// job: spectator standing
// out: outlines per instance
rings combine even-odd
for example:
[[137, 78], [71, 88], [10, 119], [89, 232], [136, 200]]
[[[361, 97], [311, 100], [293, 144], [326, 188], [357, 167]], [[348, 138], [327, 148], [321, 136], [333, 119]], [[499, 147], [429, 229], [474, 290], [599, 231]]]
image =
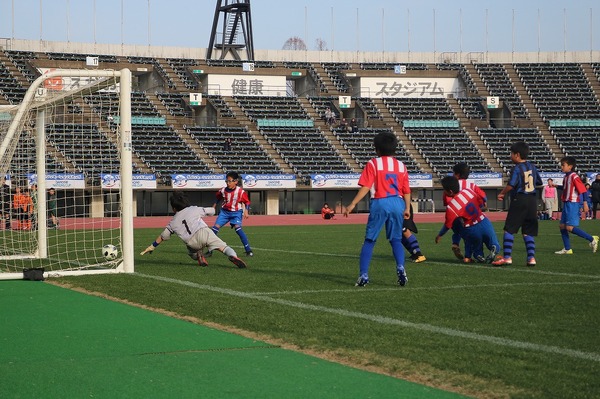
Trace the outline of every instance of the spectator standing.
[[7, 185], [5, 177], [2, 177], [0, 187], [0, 207], [1, 217], [4, 223], [4, 230], [11, 230], [11, 191], [10, 186]]
[[583, 202], [586, 202], [588, 206], [587, 207], [587, 211], [583, 211], [583, 208], [582, 211], [582, 219], [591, 220], [592, 218], [592, 208], [593, 204], [591, 196], [592, 192], [591, 191], [591, 186], [588, 182], [584, 184], [586, 190], [582, 195], [582, 209], [583, 207]]
[[325, 111], [325, 120], [328, 125], [331, 126], [335, 124], [335, 113], [328, 107]]
[[592, 219], [596, 219], [597, 217], [596, 212], [597, 214], [598, 205], [600, 202], [600, 173], [598, 173], [595, 178], [595, 180], [591, 183], [592, 211]]
[[548, 216], [548, 219], [554, 220], [553, 216], [553, 212], [556, 208], [557, 211], [557, 199], [558, 201], [557, 193], [557, 189], [553, 182], [553, 178], [549, 178], [546, 185], [543, 188], [542, 194], [543, 194], [544, 209]]
[[57, 211], [57, 199], [56, 192], [54, 188], [50, 188], [48, 191], [47, 202], [47, 211], [50, 218], [50, 222], [49, 227], [57, 229], [59, 228], [59, 221]]
[[14, 196], [13, 197], [13, 209], [15, 210], [17, 221], [17, 230], [27, 230], [31, 229], [31, 216], [33, 212], [33, 202], [28, 190], [26, 189], [21, 189], [20, 187], [16, 187]]

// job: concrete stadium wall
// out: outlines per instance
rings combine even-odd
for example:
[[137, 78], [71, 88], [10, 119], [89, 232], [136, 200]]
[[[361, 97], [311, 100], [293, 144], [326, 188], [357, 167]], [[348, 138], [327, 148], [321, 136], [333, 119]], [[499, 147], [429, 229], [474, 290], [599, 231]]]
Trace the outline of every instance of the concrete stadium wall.
[[[363, 52], [321, 51], [265, 50], [255, 49], [256, 60], [275, 61], [336, 62], [348, 62], [352, 63], [369, 62], [439, 63], [447, 62], [467, 64], [472, 63], [557, 63], [576, 62], [581, 63], [600, 62], [600, 51], [583, 51], [571, 52], [567, 51], [551, 52], [502, 52], [498, 53], [484, 52], [430, 52], [426, 53], [416, 52]], [[162, 58], [173, 58], [206, 59], [207, 48], [194, 48], [109, 44], [43, 41], [0, 38], [0, 47], [10, 50], [91, 54], [101, 54], [121, 56], [140, 56]]]

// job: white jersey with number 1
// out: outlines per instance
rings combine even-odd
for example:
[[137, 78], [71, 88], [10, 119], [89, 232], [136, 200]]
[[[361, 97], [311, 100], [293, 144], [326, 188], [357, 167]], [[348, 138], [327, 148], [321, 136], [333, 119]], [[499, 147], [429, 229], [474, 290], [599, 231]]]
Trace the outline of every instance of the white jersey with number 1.
[[189, 206], [175, 214], [167, 226], [161, 234], [162, 240], [168, 240], [174, 233], [178, 236], [187, 244], [193, 235], [202, 228], [207, 228], [208, 226], [202, 218], [205, 216], [212, 216], [216, 213], [213, 207], [207, 207]]

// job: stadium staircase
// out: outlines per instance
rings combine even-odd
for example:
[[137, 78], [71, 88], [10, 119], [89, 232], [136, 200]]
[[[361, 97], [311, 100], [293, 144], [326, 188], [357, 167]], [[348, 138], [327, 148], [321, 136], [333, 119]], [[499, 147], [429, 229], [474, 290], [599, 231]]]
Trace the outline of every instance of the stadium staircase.
[[209, 168], [215, 171], [222, 172], [221, 168], [216, 164], [196, 142], [187, 133], [186, 129], [182, 120], [171, 115], [166, 107], [158, 98], [156, 94], [147, 92], [146, 96], [166, 121], [166, 125], [171, 126], [175, 133], [179, 135], [184, 141], [202, 160]]
[[320, 78], [323, 84], [320, 94], [326, 94], [330, 96], [335, 96], [344, 94], [346, 93], [340, 93], [337, 88], [335, 84], [323, 66], [319, 63], [314, 63], [314, 69], [316, 73]]
[[347, 164], [352, 168], [354, 172], [359, 173], [361, 168], [355, 160], [351, 156], [338, 139], [332, 132], [330, 126], [317, 114], [307, 98], [303, 97], [299, 97], [298, 100], [302, 106], [314, 122], [314, 126], [318, 128], [329, 142], [330, 142]]
[[562, 151], [559, 146], [554, 137], [550, 132], [547, 125], [544, 121], [527, 90], [525, 88], [512, 64], [505, 64], [504, 66], [518, 94], [522, 100], [523, 104], [529, 112], [530, 118], [529, 120], [522, 120], [516, 119], [514, 122], [515, 126], [520, 127], [533, 127], [537, 128], [543, 138], [545, 139], [553, 153], [558, 165], [559, 159], [557, 156], [562, 157]]
[[491, 96], [487, 88], [478, 72], [472, 64], [465, 64], [466, 70], [470, 75], [474, 85], [477, 89], [477, 94], [482, 97]]
[[257, 129], [257, 125], [253, 122], [250, 119], [237, 103], [233, 97], [223, 97], [223, 100], [232, 111], [235, 116], [233, 118], [221, 119], [220, 125], [225, 126], [239, 126], [246, 127], [253, 138], [266, 150], [269, 155], [285, 173], [292, 174], [294, 173], [290, 167], [283, 159], [280, 155]]
[[378, 109], [382, 117], [381, 121], [385, 125], [382, 127], [390, 127], [399, 139], [401, 145], [405, 147], [407, 151], [412, 155], [416, 163], [420, 165], [424, 173], [434, 173], [431, 166], [419, 152], [403, 131], [401, 123], [397, 122], [386, 106], [381, 98], [372, 100]]
[[492, 166], [494, 172], [502, 173], [502, 168], [484, 143], [480, 136], [475, 132], [475, 127], [488, 127], [488, 121], [473, 120], [469, 119], [460, 106], [457, 99], [453, 98], [447, 98], [447, 101], [453, 111], [456, 115], [460, 125], [477, 147], [487, 163]]
[[584, 64], [582, 64], [582, 68], [589, 82], [589, 83], [593, 90], [597, 98], [600, 98], [600, 78], [598, 78], [594, 72], [593, 67], [588, 63]]

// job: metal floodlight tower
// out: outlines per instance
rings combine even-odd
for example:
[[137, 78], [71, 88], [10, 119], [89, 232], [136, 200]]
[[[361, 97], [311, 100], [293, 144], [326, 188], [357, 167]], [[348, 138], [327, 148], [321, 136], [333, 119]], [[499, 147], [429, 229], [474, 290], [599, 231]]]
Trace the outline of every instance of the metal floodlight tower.
[[[235, 60], [243, 60], [239, 53], [245, 49], [246, 55], [246, 60], [254, 60], [253, 34], [252, 29], [250, 5], [250, 0], [218, 0], [216, 6], [211, 34], [207, 52], [207, 59], [213, 59], [212, 55], [213, 49], [221, 50], [218, 59], [225, 59], [230, 52]], [[220, 15], [223, 14], [220, 36], [218, 30]], [[219, 35], [220, 40], [216, 39]]]

